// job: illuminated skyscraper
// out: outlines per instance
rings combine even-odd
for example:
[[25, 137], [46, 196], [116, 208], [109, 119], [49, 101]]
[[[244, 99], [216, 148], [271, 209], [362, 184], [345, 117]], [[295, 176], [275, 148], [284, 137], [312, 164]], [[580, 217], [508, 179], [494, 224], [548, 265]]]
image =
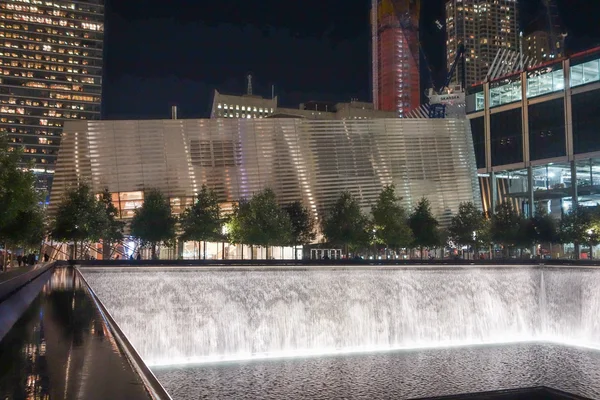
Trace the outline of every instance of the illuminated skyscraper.
[[372, 30], [372, 59], [373, 101], [376, 109], [386, 111], [395, 111], [401, 117], [405, 116], [410, 111], [420, 106], [419, 49], [419, 30], [420, 0], [372, 0], [371, 18]]
[[[514, 51], [519, 51], [518, 0], [447, 0], [446, 7], [447, 63], [449, 69], [454, 61], [459, 44], [463, 43], [465, 47], [465, 79], [468, 86], [484, 81], [499, 49], [508, 49]], [[462, 74], [461, 70], [454, 76], [455, 84]]]
[[26, 160], [33, 163], [40, 188], [50, 188], [64, 121], [70, 119], [100, 119], [104, 16], [103, 0], [54, 0], [50, 1], [34, 0], [9, 0], [0, 2], [0, 134], [7, 133], [10, 142], [23, 148]]

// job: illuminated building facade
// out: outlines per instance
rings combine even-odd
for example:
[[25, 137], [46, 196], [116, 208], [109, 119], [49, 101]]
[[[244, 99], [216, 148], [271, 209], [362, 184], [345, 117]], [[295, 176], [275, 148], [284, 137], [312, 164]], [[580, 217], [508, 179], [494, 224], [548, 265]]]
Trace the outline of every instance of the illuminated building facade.
[[49, 208], [52, 214], [67, 189], [81, 182], [88, 182], [97, 194], [108, 188], [122, 219], [131, 219], [135, 209], [144, 203], [144, 190], [155, 188], [163, 192], [170, 200], [173, 213], [178, 214], [193, 202], [194, 196], [204, 184], [215, 191], [225, 211], [230, 210], [232, 203], [251, 196], [264, 188], [272, 188], [281, 204], [300, 201], [310, 210], [314, 218], [321, 219], [344, 191], [352, 192], [366, 212], [374, 204], [384, 186], [393, 184], [406, 207], [411, 208], [425, 195], [429, 200], [434, 214], [443, 226], [447, 225], [461, 202], [472, 201], [481, 206], [470, 129], [468, 119], [417, 119], [313, 120], [297, 118], [218, 118], [212, 119], [119, 121], [69, 121], [65, 126]]
[[549, 32], [541, 30], [538, 30], [526, 35], [523, 40], [523, 53], [526, 55], [531, 57], [538, 62], [542, 62], [562, 57], [564, 52], [559, 39], [552, 45], [551, 41], [554, 40]]
[[278, 106], [278, 100], [276, 96], [270, 99], [255, 95], [228, 95], [222, 94], [215, 90], [210, 118], [242, 118], [246, 119], [279, 118], [296, 118], [328, 120], [333, 119], [358, 119], [393, 118], [397, 115], [393, 112], [375, 110], [372, 103], [362, 102], [355, 100], [345, 103], [309, 102], [300, 104], [299, 108], [283, 108]]
[[371, 16], [372, 34], [372, 72], [373, 102], [376, 110], [391, 111], [396, 112], [398, 117], [404, 117], [411, 111], [420, 106], [419, 47], [419, 32], [420, 0], [372, 0]]
[[[465, 78], [467, 87], [484, 81], [499, 49], [507, 49], [519, 52], [519, 37], [518, 0], [448, 0], [446, 4], [446, 38], [447, 64], [449, 69], [454, 61], [460, 42], [465, 45]], [[462, 75], [462, 65], [458, 64], [459, 69], [454, 78], [454, 83], [459, 84], [458, 80]]]
[[270, 99], [255, 95], [247, 94], [241, 96], [222, 94], [215, 89], [213, 97], [213, 101], [211, 113], [211, 118], [244, 118], [248, 119], [257, 118], [264, 118], [274, 113], [277, 106], [277, 96]]
[[33, 163], [40, 188], [50, 189], [64, 121], [72, 119], [100, 119], [104, 16], [103, 0], [55, 0], [51, 1], [31, 0], [9, 0], [0, 2], [0, 134], [6, 133], [13, 145], [23, 147], [26, 162]]
[[[600, 202], [600, 143], [598, 139], [600, 91], [600, 47], [575, 54], [566, 59], [554, 60], [466, 89], [466, 117], [470, 120], [477, 166], [480, 179], [484, 210], [492, 211], [499, 202], [511, 201], [515, 207], [526, 215], [531, 215], [535, 210], [534, 205], [546, 206], [549, 214], [557, 219], [579, 206], [596, 207]], [[600, 257], [600, 247], [595, 247], [593, 257]]]

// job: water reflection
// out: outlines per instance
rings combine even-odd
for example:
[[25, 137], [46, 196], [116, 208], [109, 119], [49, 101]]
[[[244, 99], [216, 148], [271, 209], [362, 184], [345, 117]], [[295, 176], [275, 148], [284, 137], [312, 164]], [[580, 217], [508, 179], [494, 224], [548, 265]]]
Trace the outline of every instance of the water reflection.
[[18, 399], [83, 398], [87, 399], [122, 398], [148, 398], [143, 385], [122, 355], [111, 334], [97, 310], [83, 283], [72, 268], [61, 268], [55, 270], [37, 297], [17, 323], [0, 343], [0, 399]]

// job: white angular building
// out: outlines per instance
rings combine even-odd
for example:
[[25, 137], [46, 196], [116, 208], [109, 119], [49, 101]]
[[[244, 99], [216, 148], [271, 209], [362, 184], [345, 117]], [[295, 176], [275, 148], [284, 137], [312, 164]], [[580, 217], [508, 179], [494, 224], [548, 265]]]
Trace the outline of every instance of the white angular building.
[[88, 182], [97, 193], [108, 188], [123, 219], [131, 218], [134, 209], [143, 203], [143, 191], [153, 187], [164, 192], [170, 198], [175, 214], [192, 202], [194, 196], [203, 184], [215, 190], [226, 210], [234, 202], [267, 187], [273, 189], [282, 205], [299, 199], [312, 211], [315, 218], [322, 218], [344, 190], [354, 194], [366, 211], [373, 204], [384, 186], [394, 184], [407, 207], [413, 207], [423, 195], [430, 200], [433, 211], [443, 226], [447, 224], [461, 202], [471, 201], [481, 205], [470, 126], [467, 119], [308, 120], [293, 118], [269, 118], [265, 119], [214, 119], [107, 121], [70, 121], [65, 126], [49, 209], [54, 210], [67, 188], [79, 182]]

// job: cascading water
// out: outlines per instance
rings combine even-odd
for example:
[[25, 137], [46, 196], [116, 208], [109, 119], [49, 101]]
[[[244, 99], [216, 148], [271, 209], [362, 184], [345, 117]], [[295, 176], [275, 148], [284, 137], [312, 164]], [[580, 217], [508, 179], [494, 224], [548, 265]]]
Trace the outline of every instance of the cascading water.
[[[522, 341], [542, 339], [541, 270], [534, 268], [356, 268], [339, 268], [280, 269], [276, 268], [224, 270], [206, 269], [83, 269], [84, 276], [143, 358], [150, 365], [327, 353]], [[549, 326], [560, 324], [559, 315], [549, 321]], [[548, 301], [547, 308], [560, 307], [560, 302]]]

